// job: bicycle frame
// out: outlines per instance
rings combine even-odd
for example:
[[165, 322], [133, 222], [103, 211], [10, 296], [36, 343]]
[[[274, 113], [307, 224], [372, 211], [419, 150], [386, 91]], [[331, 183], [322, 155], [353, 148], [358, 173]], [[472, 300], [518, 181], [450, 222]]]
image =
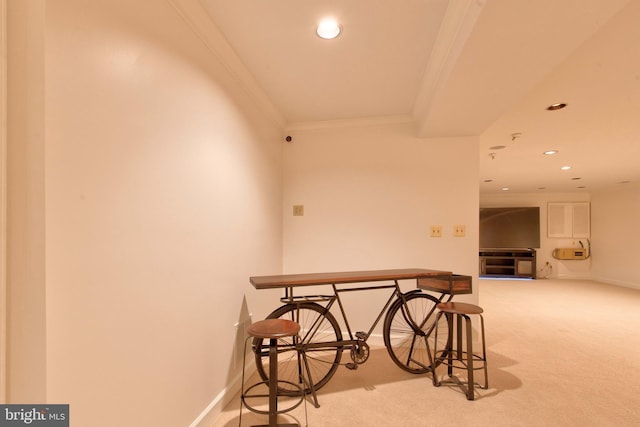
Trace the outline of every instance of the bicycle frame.
[[[285, 295], [280, 301], [289, 304], [299, 304], [302, 302], [328, 302], [324, 307], [324, 313], [328, 313], [337, 301], [342, 319], [346, 328], [349, 339], [339, 341], [331, 342], [314, 343], [310, 342], [309, 337], [314, 335], [318, 330], [322, 318], [318, 317], [314, 322], [309, 330], [302, 336], [301, 345], [306, 350], [317, 348], [324, 348], [332, 346], [339, 346], [347, 348], [353, 348], [360, 343], [367, 341], [393, 302], [397, 299], [402, 299], [404, 303], [404, 294], [401, 292], [398, 280], [394, 280], [393, 284], [374, 286], [363, 286], [340, 289], [335, 284], [331, 284], [333, 291], [333, 295], [324, 295], [294, 296], [292, 287], [285, 288]], [[383, 289], [393, 289], [393, 291], [383, 306], [367, 332], [363, 335], [355, 334], [352, 329], [344, 306], [340, 297], [341, 293], [355, 292], [373, 290], [381, 290]], [[418, 325], [411, 318], [410, 313], [403, 313], [414, 330], [419, 331], [423, 325]]]

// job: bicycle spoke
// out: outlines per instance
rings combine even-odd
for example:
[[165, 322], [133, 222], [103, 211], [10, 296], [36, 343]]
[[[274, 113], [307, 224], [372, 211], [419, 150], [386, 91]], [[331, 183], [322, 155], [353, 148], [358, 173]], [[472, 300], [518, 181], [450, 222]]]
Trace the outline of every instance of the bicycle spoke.
[[[395, 302], [390, 308], [386, 318], [384, 332], [387, 349], [392, 360], [401, 368], [411, 373], [424, 373], [431, 370], [429, 352], [433, 350], [434, 338], [433, 321], [435, 317], [434, 313], [435, 307], [439, 301], [431, 295], [422, 293], [409, 293]], [[439, 333], [439, 339], [444, 336], [446, 341], [448, 326], [446, 322], [441, 322]], [[438, 345], [442, 348], [446, 342]]]
[[[306, 302], [298, 304], [289, 304], [281, 307], [272, 313], [268, 318], [284, 318], [295, 321], [300, 324], [301, 330], [295, 340], [287, 339], [283, 340], [284, 349], [278, 353], [278, 371], [279, 379], [299, 384], [301, 374], [307, 375], [302, 363], [302, 354], [299, 350], [304, 351], [308, 363], [312, 382], [317, 390], [327, 383], [338, 367], [343, 349], [339, 344], [342, 339], [342, 335], [335, 318], [320, 305], [315, 303]], [[260, 375], [264, 380], [268, 379], [269, 361], [265, 354], [256, 354], [256, 366]], [[281, 388], [282, 393], [295, 393], [292, 387], [288, 390], [284, 384]]]

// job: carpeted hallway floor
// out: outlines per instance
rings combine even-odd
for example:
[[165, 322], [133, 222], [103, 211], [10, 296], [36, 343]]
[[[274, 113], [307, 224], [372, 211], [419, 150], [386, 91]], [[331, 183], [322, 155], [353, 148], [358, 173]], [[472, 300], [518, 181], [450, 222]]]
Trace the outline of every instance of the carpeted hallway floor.
[[[418, 376], [407, 373], [396, 367], [388, 356], [385, 348], [374, 348], [368, 361], [354, 372], [341, 367], [329, 383], [318, 392], [321, 408], [307, 407], [309, 426], [533, 426], [640, 426], [640, 291], [588, 281], [560, 280], [513, 281], [483, 279], [479, 281], [480, 304], [485, 310], [486, 335], [489, 366], [489, 390], [477, 390], [476, 401], [468, 401], [457, 387], [432, 387], [430, 375]], [[239, 398], [235, 398], [224, 410], [214, 427], [238, 426]], [[242, 426], [266, 423], [266, 417], [252, 414], [244, 410]], [[280, 422], [296, 420], [305, 426], [304, 406], [300, 406]]]

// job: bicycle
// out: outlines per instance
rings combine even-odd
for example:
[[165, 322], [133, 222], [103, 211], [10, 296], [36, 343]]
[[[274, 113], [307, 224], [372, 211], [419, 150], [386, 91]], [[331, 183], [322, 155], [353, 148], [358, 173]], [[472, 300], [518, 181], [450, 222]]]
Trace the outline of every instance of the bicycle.
[[[393, 362], [402, 369], [413, 374], [423, 374], [432, 371], [432, 363], [438, 364], [443, 359], [433, 361], [430, 350], [434, 348], [434, 323], [436, 306], [449, 294], [448, 302], [455, 294], [471, 292], [471, 279], [467, 276], [459, 276], [446, 272], [416, 269], [359, 272], [252, 277], [251, 281], [257, 289], [285, 287], [285, 295], [280, 300], [284, 303], [266, 318], [284, 318], [300, 323], [301, 330], [298, 336], [279, 340], [278, 369], [279, 378], [295, 382], [302, 370], [301, 355], [307, 359], [308, 371], [304, 373], [310, 381], [304, 389], [305, 393], [313, 393], [326, 385], [341, 364], [343, 353], [348, 350], [351, 361], [343, 365], [352, 370], [368, 360], [370, 353], [368, 340], [384, 315], [383, 332], [384, 344]], [[357, 291], [393, 289], [368, 331], [353, 331], [339, 294]], [[253, 342], [256, 365], [259, 374], [264, 380], [268, 379], [268, 345], [257, 337]], [[306, 285], [330, 285], [334, 293], [327, 295], [293, 295], [293, 288]], [[449, 320], [438, 325], [439, 348], [450, 348]], [[402, 292], [398, 280], [416, 279], [419, 288], [442, 293], [438, 298], [419, 289]], [[338, 288], [337, 284], [374, 282], [392, 280], [392, 284]], [[345, 327], [345, 338], [338, 322], [331, 310], [336, 304]], [[283, 394], [300, 392], [283, 388], [278, 391]]]

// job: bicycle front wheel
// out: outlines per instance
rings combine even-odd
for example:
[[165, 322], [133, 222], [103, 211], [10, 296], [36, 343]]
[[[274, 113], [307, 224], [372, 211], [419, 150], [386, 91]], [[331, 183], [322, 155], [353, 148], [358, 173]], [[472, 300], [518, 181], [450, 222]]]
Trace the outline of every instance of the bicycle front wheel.
[[[307, 379], [307, 374], [296, 346], [300, 341], [306, 356], [313, 385], [316, 391], [326, 384], [338, 368], [343, 349], [341, 344], [342, 334], [335, 317], [322, 306], [316, 303], [306, 302], [297, 304], [286, 304], [272, 312], [267, 318], [272, 319], [278, 318], [290, 320], [299, 323], [301, 328], [298, 337], [287, 337], [278, 339], [278, 379], [298, 384], [301, 372]], [[269, 366], [268, 341], [256, 337], [253, 341], [255, 352], [257, 370], [264, 381], [268, 380]], [[286, 389], [286, 383], [280, 383], [279, 392], [283, 394], [295, 394], [300, 392], [295, 388]], [[309, 387], [303, 387], [308, 394], [310, 391]]]
[[[436, 315], [436, 306], [440, 301], [431, 295], [419, 291], [415, 291], [404, 295], [396, 300], [389, 309], [385, 318], [383, 333], [385, 345], [392, 360], [401, 368], [411, 373], [420, 374], [431, 372], [431, 364], [428, 350], [433, 351], [435, 333], [434, 322]], [[449, 325], [448, 321], [440, 321], [438, 327], [438, 348], [446, 349], [450, 348], [448, 341]]]

